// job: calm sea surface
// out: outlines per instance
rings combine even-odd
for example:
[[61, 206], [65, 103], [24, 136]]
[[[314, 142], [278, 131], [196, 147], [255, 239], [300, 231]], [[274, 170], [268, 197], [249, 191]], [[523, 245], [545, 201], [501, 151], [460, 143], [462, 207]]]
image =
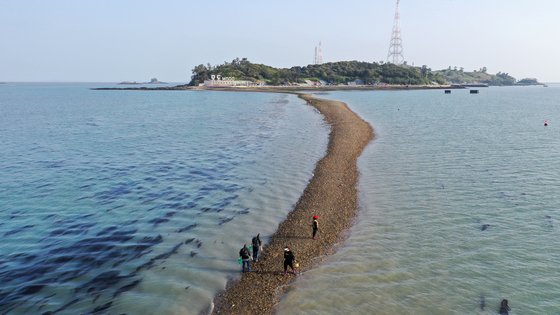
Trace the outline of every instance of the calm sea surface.
[[297, 201], [311, 176], [315, 163], [325, 154], [328, 130], [319, 114], [292, 95], [249, 93], [102, 91], [88, 90], [96, 84], [0, 84], [0, 314], [39, 314], [49, 311], [65, 314], [74, 314], [94, 312], [117, 314], [197, 314], [209, 311], [214, 293], [224, 288], [227, 279], [239, 275], [237, 252], [259, 231], [265, 242]]
[[[361, 211], [347, 240], [325, 264], [302, 275], [280, 304], [280, 314], [306, 313], [311, 314], [497, 314], [501, 299], [508, 299], [512, 314], [560, 314], [560, 86], [545, 87], [481, 88], [479, 95], [470, 95], [467, 90], [455, 90], [448, 96], [441, 91], [335, 92], [323, 97], [344, 100], [356, 112], [374, 126], [377, 137], [359, 160], [361, 175], [360, 183]], [[542, 126], [545, 119], [551, 121], [548, 127]]]

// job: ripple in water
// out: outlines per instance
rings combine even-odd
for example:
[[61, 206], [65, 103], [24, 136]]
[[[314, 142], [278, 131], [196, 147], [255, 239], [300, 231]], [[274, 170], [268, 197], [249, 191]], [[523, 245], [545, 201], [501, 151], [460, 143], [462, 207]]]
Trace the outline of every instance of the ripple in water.
[[333, 93], [329, 96], [347, 102], [350, 107], [374, 126], [377, 137], [359, 160], [361, 213], [349, 237], [341, 248], [321, 266], [304, 274], [295, 284], [280, 305], [280, 314], [291, 314], [295, 308], [302, 313], [319, 314], [351, 313], [364, 314], [498, 314], [501, 299], [508, 299], [512, 314], [557, 314], [560, 289], [557, 243], [558, 229], [555, 223], [560, 214], [560, 199], [556, 189], [560, 186], [560, 150], [559, 125], [542, 126], [545, 119], [552, 121], [558, 113], [559, 87], [482, 88], [476, 97], [460, 89], [447, 96], [441, 91], [371, 92]]
[[89, 91], [82, 86], [63, 85], [30, 87], [23, 85], [10, 88], [12, 103], [0, 103], [3, 114], [0, 123], [6, 131], [0, 135], [1, 149], [5, 157], [0, 163], [0, 199], [2, 206], [0, 233], [4, 237], [0, 249], [0, 311], [11, 314], [72, 313], [136, 313], [157, 312], [161, 314], [199, 313], [207, 311], [215, 292], [223, 289], [228, 278], [238, 275], [236, 256], [239, 247], [257, 233], [270, 234], [291, 208], [305, 187], [315, 163], [325, 152], [327, 130], [319, 115], [293, 96], [236, 93], [142, 93]]

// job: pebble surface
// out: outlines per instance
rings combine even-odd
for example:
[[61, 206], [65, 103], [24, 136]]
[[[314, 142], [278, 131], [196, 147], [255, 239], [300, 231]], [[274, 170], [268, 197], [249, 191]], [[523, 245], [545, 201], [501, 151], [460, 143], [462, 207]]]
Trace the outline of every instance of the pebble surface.
[[[299, 265], [298, 271], [307, 270], [313, 267], [320, 258], [333, 252], [335, 244], [343, 239], [346, 231], [351, 227], [358, 210], [358, 202], [357, 187], [359, 174], [356, 161], [365, 147], [375, 137], [371, 126], [348, 108], [346, 104], [339, 101], [320, 99], [308, 94], [297, 95], [320, 112], [331, 129], [326, 155], [317, 162], [313, 176], [294, 208], [280, 225], [269, 241], [258, 261], [251, 264], [252, 272], [242, 274], [240, 279], [230, 281], [225, 290], [216, 295], [212, 314], [272, 314], [286, 287], [298, 277], [291, 273], [283, 275], [283, 248], [288, 245], [293, 252]], [[319, 215], [319, 230], [316, 240], [312, 239], [312, 215]]]

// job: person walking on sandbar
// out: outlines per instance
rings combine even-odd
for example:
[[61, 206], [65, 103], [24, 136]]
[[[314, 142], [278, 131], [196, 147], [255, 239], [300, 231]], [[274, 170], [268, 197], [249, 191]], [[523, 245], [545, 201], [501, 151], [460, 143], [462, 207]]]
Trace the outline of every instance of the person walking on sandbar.
[[287, 273], [287, 267], [290, 266], [290, 269], [291, 267], [293, 273], [296, 274], [296, 272], [293, 265], [295, 260], [295, 257], [293, 253], [287, 245], [284, 249], [284, 275], [288, 274]]
[[247, 268], [247, 271], [250, 272], [250, 258], [251, 260], [249, 249], [248, 249], [246, 244], [245, 243], [243, 247], [240, 251], [239, 254], [242, 261], [242, 272], [245, 272], [245, 268]]
[[256, 235], [258, 236], [253, 237], [252, 242], [253, 260], [254, 262], [258, 262], [258, 258], [259, 252], [260, 252], [262, 247], [262, 243], [260, 239], [260, 233]]
[[316, 232], [317, 234], [319, 224], [318, 223], [318, 216], [316, 215], [313, 216], [312, 227], [313, 231], [312, 234], [312, 238], [315, 239], [316, 237]]

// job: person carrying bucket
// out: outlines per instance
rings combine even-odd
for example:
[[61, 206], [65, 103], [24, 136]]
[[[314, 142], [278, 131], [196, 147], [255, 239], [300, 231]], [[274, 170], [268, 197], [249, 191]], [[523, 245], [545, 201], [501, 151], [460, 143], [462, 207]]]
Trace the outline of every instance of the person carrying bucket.
[[245, 243], [243, 247], [240, 251], [239, 254], [242, 264], [242, 272], [245, 272], [247, 268], [247, 272], [250, 272], [250, 260], [251, 258], [249, 249], [248, 249], [246, 244]]
[[[288, 246], [285, 246], [284, 251], [284, 275], [286, 275], [288, 266], [290, 267], [294, 275], [296, 274], [296, 269], [294, 268], [295, 256]], [[296, 266], [298, 265], [296, 262]]]

